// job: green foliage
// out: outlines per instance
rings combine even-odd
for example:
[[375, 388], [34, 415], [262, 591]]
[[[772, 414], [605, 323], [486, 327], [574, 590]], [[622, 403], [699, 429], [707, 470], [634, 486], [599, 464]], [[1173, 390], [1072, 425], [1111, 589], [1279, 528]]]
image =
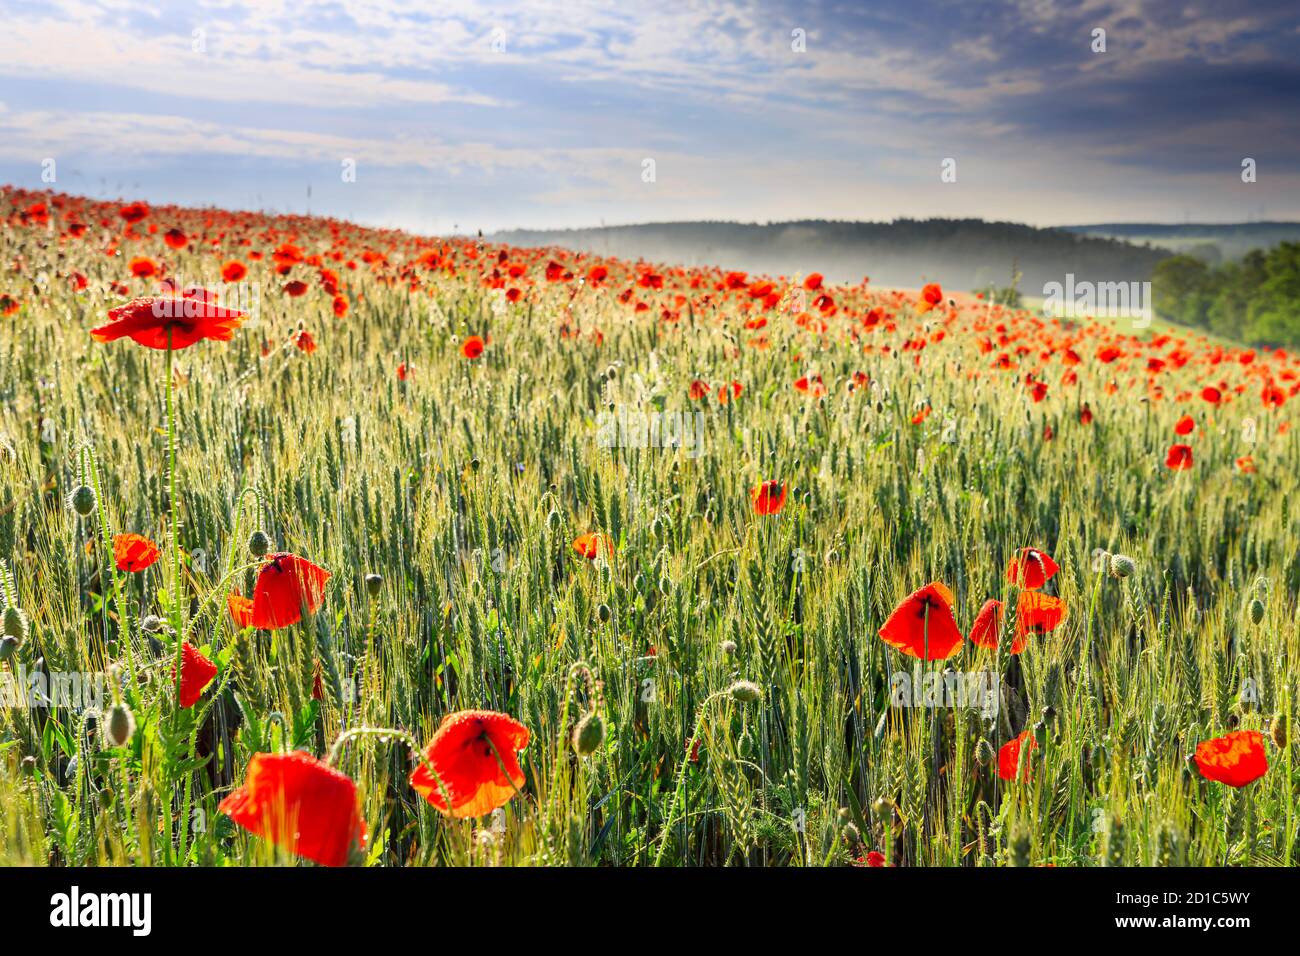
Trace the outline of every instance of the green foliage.
[[1267, 251], [1253, 250], [1242, 259], [1214, 267], [1190, 256], [1176, 256], [1157, 264], [1151, 278], [1155, 312], [1165, 319], [1259, 346], [1294, 346], [1300, 343], [1300, 243], [1284, 242]]

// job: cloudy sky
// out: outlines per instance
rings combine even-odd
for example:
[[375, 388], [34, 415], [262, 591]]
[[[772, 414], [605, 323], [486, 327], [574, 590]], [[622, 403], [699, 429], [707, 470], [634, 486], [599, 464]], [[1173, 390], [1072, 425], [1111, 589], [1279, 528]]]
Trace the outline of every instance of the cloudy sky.
[[[1043, 225], [1114, 221], [1300, 219], [1300, 14], [1294, 0], [1114, 0], [731, 2], [552, 0], [489, 3], [466, 0], [217, 1], [190, 3], [0, 0], [0, 182], [40, 187], [44, 160], [54, 159], [55, 189], [96, 196], [332, 214], [425, 232], [694, 219], [776, 220], [975, 216]], [[1257, 182], [1241, 182], [1244, 158], [1256, 160]], [[944, 159], [955, 160], [956, 182], [941, 179]], [[1095, 30], [1105, 30], [1105, 52], [1093, 52]]]

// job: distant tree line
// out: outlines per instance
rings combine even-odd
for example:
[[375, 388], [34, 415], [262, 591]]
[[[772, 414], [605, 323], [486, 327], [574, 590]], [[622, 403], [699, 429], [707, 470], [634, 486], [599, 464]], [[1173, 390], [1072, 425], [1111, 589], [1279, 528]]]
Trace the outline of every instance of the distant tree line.
[[1191, 255], [1176, 255], [1157, 264], [1152, 274], [1152, 297], [1155, 314], [1170, 321], [1202, 329], [1253, 345], [1300, 346], [1300, 242], [1283, 242], [1268, 250], [1253, 250], [1239, 260], [1213, 265]]

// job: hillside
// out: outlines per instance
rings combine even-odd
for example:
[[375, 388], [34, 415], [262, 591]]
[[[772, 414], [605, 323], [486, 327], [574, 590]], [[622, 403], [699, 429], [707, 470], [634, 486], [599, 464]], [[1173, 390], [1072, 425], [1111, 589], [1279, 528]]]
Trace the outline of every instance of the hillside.
[[1254, 249], [1268, 249], [1287, 241], [1300, 241], [1300, 222], [1261, 221], [1257, 222], [1219, 224], [1211, 223], [1107, 223], [1061, 227], [1067, 231], [1084, 236], [1112, 238], [1140, 245], [1148, 244], [1177, 253], [1194, 255], [1211, 263], [1240, 258]]
[[1021, 288], [1031, 294], [1068, 273], [1093, 281], [1141, 281], [1149, 278], [1153, 267], [1169, 253], [1114, 239], [1011, 223], [966, 219], [899, 220], [875, 223], [813, 220], [764, 224], [724, 222], [657, 223], [570, 230], [512, 230], [495, 234], [495, 240], [525, 247], [558, 246], [620, 257], [694, 265], [710, 265], [773, 274], [821, 272], [833, 282], [857, 282], [865, 275], [882, 286], [914, 286], [920, 277], [958, 291], [1008, 284], [1014, 266], [1022, 272]]

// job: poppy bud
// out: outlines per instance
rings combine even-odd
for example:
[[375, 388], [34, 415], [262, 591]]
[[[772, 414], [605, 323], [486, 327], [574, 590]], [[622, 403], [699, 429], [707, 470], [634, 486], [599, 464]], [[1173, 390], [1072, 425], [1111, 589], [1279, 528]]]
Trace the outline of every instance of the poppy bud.
[[365, 576], [365, 587], [368, 595], [372, 598], [378, 596], [381, 590], [383, 581], [382, 576], [376, 573], [372, 573]]
[[553, 531], [559, 529], [562, 520], [558, 511], [552, 510], [547, 517], [547, 525], [549, 529]]
[[991, 743], [985, 738], [981, 738], [978, 743], [976, 748], [975, 755], [977, 763], [981, 766], [988, 766], [992, 761], [994, 757], [994, 753]]
[[99, 802], [102, 809], [108, 809], [113, 805], [114, 796], [111, 789], [105, 787], [99, 791], [98, 796]]
[[720, 646], [722, 651], [725, 656], [730, 657], [735, 655], [737, 648], [736, 642], [729, 640], [722, 641]]
[[1252, 623], [1256, 625], [1260, 624], [1265, 614], [1265, 604], [1257, 598], [1252, 600], [1249, 606], [1249, 612]]
[[18, 648], [18, 641], [12, 637], [4, 637], [0, 642], [0, 663], [7, 661], [11, 658]]
[[602, 718], [593, 711], [583, 716], [575, 726], [572, 737], [572, 745], [575, 752], [580, 756], [588, 756], [597, 750], [604, 741], [605, 729]]
[[878, 820], [886, 816], [892, 808], [889, 800], [882, 796], [875, 799], [872, 804], [871, 808], [873, 815]]
[[148, 633], [157, 633], [163, 628], [163, 622], [160, 616], [154, 615], [147, 615], [141, 621], [141, 626], [142, 630]]
[[37, 759], [33, 756], [27, 756], [22, 759], [21, 764], [22, 771], [28, 775], [34, 775], [37, 767]]
[[68, 497], [68, 504], [75, 513], [83, 517], [87, 517], [94, 512], [97, 502], [96, 496], [92, 488], [86, 485], [78, 485]]
[[1121, 554], [1112, 554], [1110, 558], [1110, 573], [1117, 578], [1126, 578], [1132, 576], [1136, 570], [1136, 563], [1131, 557]]
[[597, 606], [597, 617], [601, 623], [608, 623], [612, 615], [611, 608], [606, 604], [602, 603]]
[[27, 614], [15, 605], [9, 605], [4, 610], [3, 614], [0, 618], [0, 634], [15, 639], [20, 645], [28, 636], [29, 625]]
[[752, 703], [758, 701], [762, 695], [761, 688], [755, 683], [748, 681], [736, 681], [729, 689], [729, 693], [733, 700], [742, 703]]
[[131, 739], [135, 730], [135, 723], [132, 711], [125, 704], [119, 703], [111, 707], [105, 729], [105, 743], [112, 748], [124, 747]]
[[850, 822], [844, 825], [843, 833], [846, 840], [850, 846], [855, 846], [861, 842], [861, 834], [857, 826], [854, 823]]
[[472, 471], [476, 472], [480, 470], [481, 464], [480, 460], [476, 457], [471, 459], [469, 466]]
[[1287, 724], [1286, 720], [1281, 717], [1276, 717], [1271, 721], [1270, 730], [1270, 736], [1275, 745], [1280, 749], [1284, 750], [1287, 746], [1288, 741]]
[[266, 555], [269, 550], [270, 544], [268, 537], [263, 531], [258, 530], [251, 535], [248, 543], [249, 551], [256, 557], [262, 557]]

